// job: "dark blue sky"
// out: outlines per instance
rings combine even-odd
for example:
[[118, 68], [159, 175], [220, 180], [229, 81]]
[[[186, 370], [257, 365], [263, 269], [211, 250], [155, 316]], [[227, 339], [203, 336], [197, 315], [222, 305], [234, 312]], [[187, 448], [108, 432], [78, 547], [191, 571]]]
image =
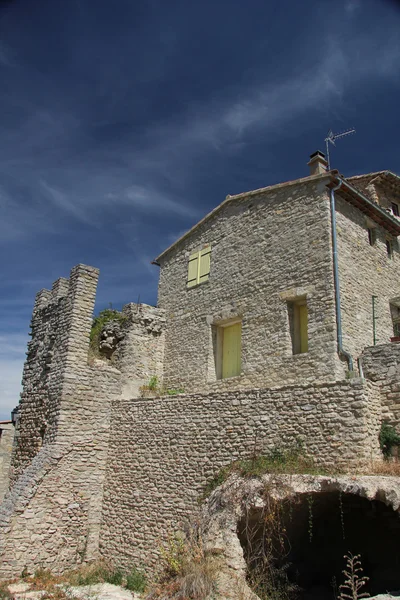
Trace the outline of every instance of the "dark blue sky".
[[381, 0], [164, 0], [0, 0], [0, 250], [1, 254], [0, 335], [0, 415], [5, 419], [17, 400], [34, 294], [81, 262], [101, 268], [97, 309], [138, 300], [155, 304], [158, 270], [149, 261], [229, 194], [235, 193], [307, 175], [308, 155], [322, 146], [327, 131], [356, 127], [357, 134], [338, 143], [331, 162], [347, 176], [384, 169], [400, 172], [400, 3]]

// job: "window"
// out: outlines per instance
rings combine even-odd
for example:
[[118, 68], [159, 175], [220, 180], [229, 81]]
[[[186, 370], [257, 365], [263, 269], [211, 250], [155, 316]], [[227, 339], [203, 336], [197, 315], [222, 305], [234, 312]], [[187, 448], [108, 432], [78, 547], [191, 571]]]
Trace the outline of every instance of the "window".
[[210, 271], [211, 246], [207, 245], [202, 249], [191, 254], [189, 258], [188, 270], [187, 285], [188, 288], [193, 287], [208, 280]]
[[216, 373], [218, 379], [224, 379], [241, 375], [241, 343], [242, 323], [237, 321], [217, 326], [216, 331], [217, 335], [216, 358]]
[[293, 354], [300, 354], [308, 352], [308, 312], [307, 303], [305, 299], [288, 303], [289, 322], [292, 345], [292, 350]]
[[392, 259], [393, 257], [393, 244], [391, 239], [386, 239], [386, 245], [387, 255], [389, 259]]
[[372, 246], [374, 246], [376, 241], [376, 232], [375, 228], [371, 228], [368, 228], [368, 236], [369, 244]]
[[391, 207], [393, 215], [397, 216], [398, 218], [399, 214], [399, 207], [397, 203], [393, 203], [392, 201], [391, 206]]
[[394, 304], [390, 304], [391, 318], [392, 316], [393, 331], [394, 337], [400, 337], [400, 309], [398, 305]]

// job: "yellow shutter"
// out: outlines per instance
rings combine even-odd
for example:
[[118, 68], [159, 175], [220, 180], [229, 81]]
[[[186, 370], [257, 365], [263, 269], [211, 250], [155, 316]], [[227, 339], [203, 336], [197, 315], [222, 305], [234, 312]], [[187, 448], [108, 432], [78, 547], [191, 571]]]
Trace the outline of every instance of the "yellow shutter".
[[200, 251], [199, 256], [199, 283], [206, 281], [209, 278], [210, 268], [211, 246], [210, 246]]
[[188, 270], [187, 287], [195, 286], [198, 282], [199, 257], [199, 253], [197, 252], [192, 254], [189, 258]]
[[223, 328], [222, 376], [224, 378], [226, 378], [240, 375], [241, 371], [241, 323], [236, 323], [236, 324], [229, 326]]
[[308, 352], [308, 312], [306, 303], [298, 306], [299, 325], [300, 335], [300, 353]]

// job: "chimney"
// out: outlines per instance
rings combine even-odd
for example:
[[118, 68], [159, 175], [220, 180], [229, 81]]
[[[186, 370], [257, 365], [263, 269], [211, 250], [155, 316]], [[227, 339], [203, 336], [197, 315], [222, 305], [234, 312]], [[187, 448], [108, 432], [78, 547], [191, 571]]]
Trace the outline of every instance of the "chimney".
[[318, 150], [310, 156], [310, 160], [307, 165], [310, 167], [310, 176], [326, 173], [328, 164], [323, 153]]

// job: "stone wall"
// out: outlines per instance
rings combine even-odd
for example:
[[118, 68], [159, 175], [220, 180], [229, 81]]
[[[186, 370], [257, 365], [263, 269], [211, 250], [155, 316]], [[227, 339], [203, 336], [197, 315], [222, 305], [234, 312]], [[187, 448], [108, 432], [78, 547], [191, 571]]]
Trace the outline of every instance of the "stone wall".
[[6, 423], [4, 422], [0, 422], [0, 504], [8, 488], [9, 482], [9, 473], [11, 458], [11, 454], [13, 443], [15, 429], [13, 424], [10, 422]]
[[378, 437], [380, 422], [379, 394], [374, 383], [356, 379], [333, 383], [291, 386], [277, 388], [194, 394], [148, 399], [118, 400], [113, 403], [109, 454], [104, 498], [101, 552], [104, 557], [119, 565], [157, 565], [161, 545], [198, 506], [198, 499], [204, 486], [222, 468], [238, 458], [251, 457], [255, 447], [260, 452], [276, 447], [292, 446], [300, 438], [306, 450], [319, 464], [329, 467], [334, 465], [355, 466], [380, 456]]
[[[167, 322], [165, 349], [164, 375], [167, 386], [183, 388], [187, 391], [238, 389], [293, 383], [341, 379], [344, 375], [345, 365], [338, 360], [336, 352], [336, 330], [329, 202], [325, 179], [321, 178], [293, 185], [274, 186], [271, 190], [235, 197], [197, 228], [183, 241], [169, 251], [160, 261], [159, 306], [165, 310]], [[234, 318], [242, 319], [242, 376], [216, 381], [213, 325]], [[307, 297], [309, 324], [308, 330], [309, 348], [308, 353], [293, 355], [290, 335], [288, 301]], [[211, 244], [211, 269], [208, 282], [187, 289], [188, 256], [205, 244]]]
[[120, 372], [100, 360], [88, 366], [89, 339], [98, 273], [96, 269], [80, 265], [72, 270], [69, 282], [63, 281], [63, 295], [57, 299], [51, 292], [42, 291], [35, 306], [28, 360], [24, 373], [24, 386], [20, 406], [20, 415], [12, 460], [13, 483], [0, 508], [0, 576], [8, 577], [20, 574], [25, 567], [31, 572], [41, 566], [57, 572], [98, 556], [99, 536], [102, 507], [102, 492], [107, 456], [111, 401], [121, 395]]
[[385, 243], [386, 237], [385, 229], [375, 226], [376, 241], [372, 247], [369, 243], [366, 216], [341, 198], [336, 192], [339, 272], [340, 280], [344, 348], [352, 354], [355, 360], [365, 348], [373, 344], [372, 295], [376, 296], [376, 344], [386, 344], [393, 335], [393, 326], [390, 308], [390, 300], [400, 296], [400, 256], [396, 239], [393, 243], [394, 254], [392, 260], [388, 257]]
[[364, 376], [373, 382], [379, 389], [382, 408], [382, 418], [395, 426], [400, 427], [400, 343], [390, 343], [388, 344], [373, 346], [365, 349], [362, 355], [362, 361]]
[[163, 310], [149, 305], [131, 303], [123, 307], [123, 315], [127, 318], [124, 327], [124, 337], [118, 346], [114, 362], [115, 366], [122, 372], [122, 396], [128, 398], [137, 397], [141, 386], [148, 384], [151, 377], [155, 376], [161, 385], [163, 377], [163, 369], [165, 334], [165, 316]]

